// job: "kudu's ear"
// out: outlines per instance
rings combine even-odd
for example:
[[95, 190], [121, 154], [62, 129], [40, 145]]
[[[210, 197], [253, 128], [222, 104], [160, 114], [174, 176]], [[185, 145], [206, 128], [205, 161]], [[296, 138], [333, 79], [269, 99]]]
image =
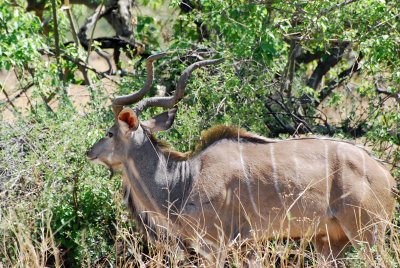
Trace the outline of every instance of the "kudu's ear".
[[134, 131], [138, 128], [139, 124], [139, 121], [136, 114], [135, 113], [131, 108], [125, 108], [119, 113], [118, 118], [118, 123], [119, 127], [123, 134], [124, 135], [125, 135], [129, 132]]
[[146, 121], [142, 122], [142, 125], [148, 129], [153, 133], [154, 132], [166, 130], [170, 128], [173, 123], [176, 116], [177, 110], [176, 106], [166, 112], [160, 114]]

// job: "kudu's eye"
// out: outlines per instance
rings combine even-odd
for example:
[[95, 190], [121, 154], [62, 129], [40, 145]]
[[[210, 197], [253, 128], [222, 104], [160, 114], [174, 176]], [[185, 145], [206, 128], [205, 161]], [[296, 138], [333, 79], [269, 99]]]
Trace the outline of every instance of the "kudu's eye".
[[107, 132], [106, 137], [112, 138], [113, 137], [113, 133], [109, 132]]

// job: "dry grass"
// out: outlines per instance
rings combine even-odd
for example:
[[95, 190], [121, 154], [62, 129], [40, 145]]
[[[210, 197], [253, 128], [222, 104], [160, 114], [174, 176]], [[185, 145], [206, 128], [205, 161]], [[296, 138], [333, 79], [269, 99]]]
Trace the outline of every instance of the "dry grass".
[[[298, 240], [285, 239], [277, 237], [271, 240], [265, 240], [254, 237], [252, 242], [240, 240], [240, 237], [228, 244], [222, 241], [211, 253], [211, 258], [207, 259], [198, 254], [199, 249], [184, 251], [176, 240], [170, 237], [165, 237], [152, 243], [143, 243], [142, 235], [125, 226], [119, 219], [115, 224], [114, 251], [94, 261], [90, 261], [89, 253], [83, 257], [83, 266], [88, 267], [211, 267], [331, 267], [336, 267], [337, 263], [330, 263], [320, 258], [311, 244], [312, 237], [305, 238]], [[30, 215], [30, 210], [18, 206], [14, 208], [10, 207], [1, 211], [0, 232], [1, 239], [0, 250], [1, 262], [0, 267], [63, 267], [63, 252], [57, 245], [54, 234], [60, 230], [51, 230], [51, 215], [45, 211], [36, 215]], [[399, 227], [395, 224], [391, 224], [387, 231], [386, 242], [383, 248], [383, 252], [378, 252], [374, 246], [371, 252], [364, 247], [359, 250], [351, 249], [341, 261], [348, 267], [399, 267], [400, 261], [400, 244]], [[198, 243], [199, 247], [206, 242], [199, 239]], [[125, 215], [123, 208], [121, 203], [121, 215]]]

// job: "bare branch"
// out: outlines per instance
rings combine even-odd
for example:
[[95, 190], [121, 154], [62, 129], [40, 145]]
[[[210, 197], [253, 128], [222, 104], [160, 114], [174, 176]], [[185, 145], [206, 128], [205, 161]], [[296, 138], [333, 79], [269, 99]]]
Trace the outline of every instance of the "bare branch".
[[276, 112], [274, 112], [268, 103], [269, 102], [265, 102], [265, 106], [269, 112], [269, 114], [271, 114], [281, 127], [281, 128], [285, 130], [285, 132], [290, 133], [293, 131], [291, 129], [294, 127], [286, 125], [285, 125], [282, 120], [278, 117]]
[[293, 40], [291, 40], [290, 43], [290, 51], [288, 55], [288, 59], [284, 74], [282, 78], [281, 87], [281, 94], [286, 91], [286, 97], [291, 97], [291, 93], [294, 74], [296, 66], [296, 59], [301, 52], [301, 48], [300, 44]]
[[5, 96], [7, 100], [7, 101], [14, 110], [15, 111], [17, 111], [17, 109], [10, 98], [4, 87], [2, 85], [1, 89], [2, 87], [2, 91]]
[[[35, 85], [33, 84], [35, 83], [31, 82], [29, 83], [20, 89], [20, 90], [17, 94], [12, 97], [8, 99], [8, 103], [9, 102], [11, 106], [13, 106], [12, 102], [18, 98], [27, 91], [33, 86]], [[7, 94], [5, 90], [3, 89], [4, 90], [3, 93], [5, 93], [6, 97], [8, 98], [6, 94]]]
[[378, 94], [382, 94], [387, 96], [389, 98], [394, 98], [399, 104], [400, 102], [400, 93], [393, 93], [383, 89], [379, 88], [377, 84], [375, 84], [376, 91]]

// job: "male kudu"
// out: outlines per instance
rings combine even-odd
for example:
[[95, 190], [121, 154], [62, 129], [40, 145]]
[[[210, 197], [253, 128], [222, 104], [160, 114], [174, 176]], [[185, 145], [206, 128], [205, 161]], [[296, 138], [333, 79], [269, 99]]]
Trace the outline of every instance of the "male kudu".
[[[171, 150], [155, 138], [151, 133], [171, 128], [177, 109], [172, 109], [146, 121], [140, 121], [138, 117], [142, 110], [151, 106], [171, 108], [182, 98], [187, 80], [192, 71], [201, 66], [218, 63], [222, 60], [208, 60], [195, 63], [186, 69], [177, 84], [175, 95], [170, 97], [154, 97], [142, 100], [153, 80], [153, 61], [165, 54], [159, 54], [147, 58], [148, 75], [144, 88], [130, 95], [117, 97], [112, 104], [117, 121], [104, 138], [100, 139], [86, 154], [91, 162], [103, 164], [113, 169], [122, 168], [125, 189], [129, 205], [135, 216], [154, 232], [157, 226], [171, 234], [179, 236], [186, 244], [204, 243], [196, 248], [211, 249], [222, 241], [228, 242], [238, 238], [251, 240], [255, 237], [268, 239], [278, 236], [292, 238], [310, 237], [318, 253], [327, 260], [335, 261], [350, 244], [358, 247], [363, 244], [367, 247], [383, 244], [386, 227], [390, 222], [395, 203], [392, 190], [396, 181], [384, 167], [364, 150], [348, 142], [323, 138], [307, 138], [283, 140], [272, 140], [230, 127], [219, 126], [211, 129], [202, 138], [202, 143], [192, 154], [182, 154]], [[122, 107], [138, 101], [134, 109]]]

